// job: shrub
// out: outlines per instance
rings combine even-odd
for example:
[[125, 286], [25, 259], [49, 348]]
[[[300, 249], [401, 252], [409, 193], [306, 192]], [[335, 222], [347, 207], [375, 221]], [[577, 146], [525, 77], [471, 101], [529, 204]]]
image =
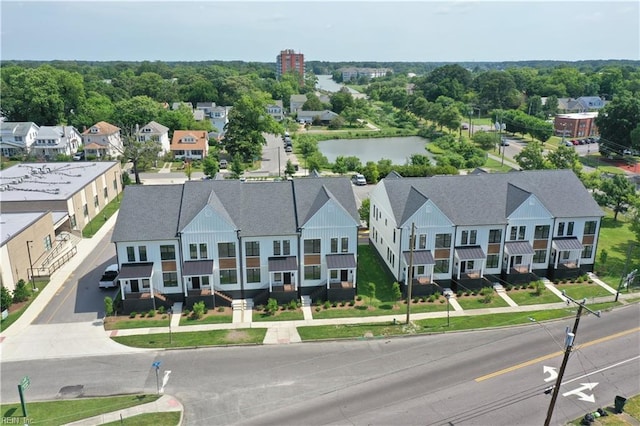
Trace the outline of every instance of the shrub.
[[355, 305], [355, 301], [352, 300], [348, 302], [348, 305], [352, 307]]
[[540, 296], [545, 288], [543, 281], [539, 280], [533, 283], [533, 287], [535, 288], [535, 294], [538, 296]]
[[464, 294], [464, 296], [469, 296], [470, 294], [470, 292], [469, 291], [465, 291]]
[[315, 304], [315, 305], [320, 307], [324, 304], [323, 303], [322, 299], [318, 299]]
[[362, 296], [358, 295], [357, 297], [356, 295], [356, 300], [359, 301], [363, 300], [362, 299]]
[[132, 319], [136, 317], [137, 316], [137, 312], [133, 311], [129, 314], [129, 318], [133, 318]]
[[581, 276], [577, 278], [576, 281], [578, 283], [582, 283], [583, 281], [583, 277]]
[[183, 313], [185, 316], [189, 316], [190, 315], [190, 311], [189, 309], [185, 309], [183, 312]]
[[217, 311], [221, 313], [225, 311], [225, 308], [221, 306], [217, 308]]
[[24, 280], [20, 279], [16, 284], [16, 286], [13, 292], [13, 302], [16, 303], [27, 301], [29, 297], [29, 291]]
[[372, 300], [376, 298], [376, 287], [375, 283], [371, 282], [369, 282], [367, 286], [369, 293], [370, 300]]
[[482, 297], [481, 302], [487, 304], [491, 303], [491, 302], [493, 298], [493, 294], [489, 293]]
[[343, 307], [347, 305], [347, 302], [345, 301], [341, 301], [340, 304], [341, 307]]
[[148, 311], [147, 316], [148, 317], [150, 318], [155, 317], [156, 313], [157, 312], [153, 309], [152, 309]]
[[316, 306], [315, 310], [316, 312], [320, 312], [321, 311], [321, 307], [317, 306]]
[[256, 309], [259, 311], [263, 311], [265, 310], [265, 306], [261, 304], [262, 305], [258, 305]]
[[338, 306], [338, 302], [334, 301], [335, 302], [332, 302], [331, 306], [335, 308], [336, 307]]
[[436, 291], [433, 295], [436, 300], [440, 298], [443, 295], [440, 292]]
[[463, 292], [459, 290], [456, 292], [456, 296], [459, 297], [461, 297], [463, 294]]
[[294, 299], [293, 299], [289, 302], [288, 307], [288, 309], [291, 310], [296, 310], [298, 308], [297, 301]]
[[331, 306], [331, 302], [329, 301], [325, 301], [323, 305], [324, 309], [329, 309]]
[[197, 320], [203, 317], [205, 310], [205, 305], [203, 301], [199, 301], [201, 302], [194, 303], [192, 317]]
[[164, 306], [160, 306], [157, 311], [158, 311], [158, 313], [162, 315], [163, 314], [165, 313], [165, 308]]
[[485, 296], [488, 294], [493, 294], [493, 288], [489, 287], [485, 287], [481, 289], [479, 293], [480, 295]]
[[272, 298], [269, 298], [266, 306], [265, 310], [268, 315], [273, 315], [277, 312], [279, 307], [276, 299]]
[[442, 304], [446, 303], [445, 302], [445, 299], [441, 299], [438, 301]]
[[391, 290], [393, 299], [396, 300], [397, 300], [401, 299], [402, 295], [402, 293], [400, 289], [400, 286], [398, 282], [394, 282], [392, 285], [392, 289]]
[[0, 311], [3, 311], [9, 308], [12, 303], [12, 297], [10, 292], [6, 287], [2, 286], [0, 286]]
[[106, 314], [108, 316], [113, 315], [114, 310], [113, 307], [113, 302], [112, 298], [107, 296], [107, 297], [104, 298], [105, 316]]
[[506, 290], [507, 292], [512, 290], [512, 286], [511, 285], [507, 285], [505, 288], [505, 292]]
[[429, 303], [433, 303], [435, 300], [434, 295], [432, 295], [428, 297], [427, 302]]
[[413, 303], [415, 304], [419, 303], [420, 299], [419, 297], [414, 297], [412, 300]]

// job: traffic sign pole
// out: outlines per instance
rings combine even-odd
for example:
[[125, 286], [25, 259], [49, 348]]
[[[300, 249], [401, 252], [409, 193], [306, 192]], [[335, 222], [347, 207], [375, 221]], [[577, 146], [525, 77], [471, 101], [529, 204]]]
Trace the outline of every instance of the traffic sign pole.
[[24, 397], [23, 388], [22, 384], [18, 384], [18, 389], [20, 400], [21, 406], [23, 413], [23, 417], [27, 417], [28, 414], [27, 413], [26, 403]]

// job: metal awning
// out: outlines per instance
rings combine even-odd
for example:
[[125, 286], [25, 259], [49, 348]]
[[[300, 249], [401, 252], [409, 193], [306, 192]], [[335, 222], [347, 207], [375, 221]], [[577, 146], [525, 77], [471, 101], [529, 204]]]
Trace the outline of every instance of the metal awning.
[[356, 267], [356, 263], [354, 255], [350, 253], [346, 254], [334, 254], [326, 255], [326, 260], [328, 269], [343, 269], [354, 268]]
[[572, 237], [568, 238], [557, 238], [552, 240], [552, 244], [555, 249], [561, 251], [579, 250], [583, 250], [583, 246], [576, 237]]
[[486, 256], [481, 247], [477, 246], [471, 247], [456, 247], [455, 250], [457, 256], [460, 261], [486, 259]]
[[[433, 256], [429, 250], [414, 250], [413, 255], [413, 265], [434, 265], [435, 263]], [[410, 251], [403, 252], [405, 260], [408, 264], [410, 260]]]
[[269, 257], [268, 262], [269, 272], [297, 271], [297, 260], [295, 256], [289, 256], [287, 257]]
[[511, 241], [509, 242], [505, 242], [505, 250], [508, 254], [512, 256], [525, 255], [534, 255], [535, 253], [531, 245], [528, 241]]
[[132, 263], [122, 264], [121, 267], [120, 273], [118, 276], [118, 280], [127, 279], [138, 279], [151, 278], [152, 273], [153, 269], [153, 262], [145, 262], [143, 263]]
[[195, 276], [210, 275], [213, 273], [214, 261], [211, 259], [205, 259], [207, 260], [186, 261], [183, 265], [183, 276]]

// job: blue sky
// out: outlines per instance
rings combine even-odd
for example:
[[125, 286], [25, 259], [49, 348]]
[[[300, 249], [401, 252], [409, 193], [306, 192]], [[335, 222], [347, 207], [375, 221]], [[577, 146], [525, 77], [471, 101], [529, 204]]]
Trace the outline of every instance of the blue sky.
[[273, 62], [281, 49], [293, 49], [304, 54], [306, 60], [329, 61], [407, 61], [426, 62], [543, 60], [640, 59], [640, 2], [636, 0], [610, 1], [571, 0], [567, 1], [484, 1], [443, 1], [417, 0], [404, 2], [388, 1], [219, 1], [179, 2], [157, 1], [29, 1], [2, 0], [0, 7], [1, 19], [1, 60], [118, 60], [137, 61], [146, 60], [179, 61], [230, 60]]

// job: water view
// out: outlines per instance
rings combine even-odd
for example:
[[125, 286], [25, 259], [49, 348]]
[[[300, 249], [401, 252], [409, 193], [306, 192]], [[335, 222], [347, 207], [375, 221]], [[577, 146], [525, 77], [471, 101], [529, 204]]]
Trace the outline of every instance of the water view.
[[327, 157], [328, 161], [333, 163], [338, 156], [348, 157], [353, 156], [358, 157], [363, 165], [370, 161], [377, 162], [382, 159], [387, 159], [391, 160], [393, 164], [402, 165], [408, 163], [409, 158], [415, 154], [428, 155], [433, 160], [433, 156], [427, 151], [425, 147], [428, 140], [417, 136], [399, 137], [362, 139], [336, 139], [321, 141], [318, 144], [319, 150], [323, 155]]
[[[331, 92], [338, 92], [342, 87], [346, 87], [343, 84], [337, 83], [333, 80], [331, 75], [317, 75], [317, 83], [316, 87], [321, 90], [325, 90]], [[347, 87], [349, 91], [350, 93], [355, 94], [360, 93], [353, 89]]]

